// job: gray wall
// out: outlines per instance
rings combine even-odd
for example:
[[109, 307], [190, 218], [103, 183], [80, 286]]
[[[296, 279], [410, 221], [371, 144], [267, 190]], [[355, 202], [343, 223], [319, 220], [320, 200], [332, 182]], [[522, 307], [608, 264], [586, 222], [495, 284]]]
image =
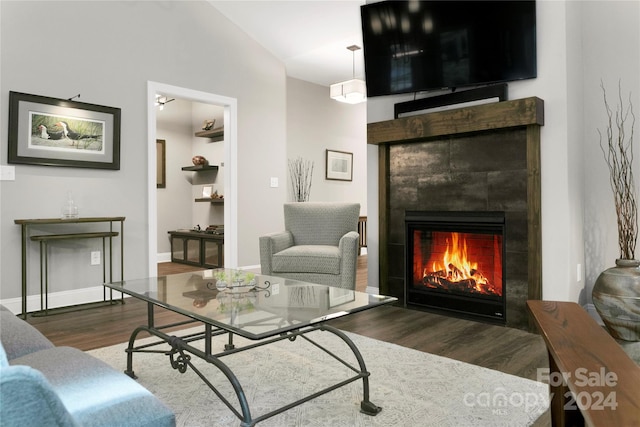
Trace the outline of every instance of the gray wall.
[[[637, 194], [640, 198], [640, 10], [640, 1], [612, 1], [585, 2], [582, 12], [583, 22], [582, 34], [583, 52], [583, 80], [580, 88], [584, 95], [584, 102], [576, 109], [582, 113], [582, 133], [576, 150], [583, 164], [582, 187], [584, 191], [584, 203], [582, 207], [585, 220], [584, 233], [586, 274], [584, 297], [590, 302], [593, 285], [599, 274], [605, 269], [614, 266], [614, 261], [619, 255], [615, 210], [612, 191], [609, 185], [609, 174], [598, 143], [599, 139], [597, 129], [604, 131], [606, 124], [606, 116], [600, 86], [601, 79], [605, 86], [609, 102], [613, 103], [617, 92], [618, 81], [622, 84], [623, 96], [631, 94], [636, 116], [634, 147], [635, 182]], [[635, 258], [640, 258], [640, 244], [636, 249]]]
[[[125, 215], [125, 276], [130, 279], [156, 273], [148, 271], [147, 173], [147, 108], [147, 81], [154, 81], [237, 99], [238, 111], [237, 151], [243, 173], [238, 173], [238, 265], [252, 265], [258, 262], [257, 236], [278, 228], [281, 222], [281, 206], [286, 198], [286, 187], [269, 188], [269, 176], [278, 176], [286, 182], [286, 74], [282, 64], [205, 2], [25, 2], [1, 1], [0, 5], [1, 93], [0, 163], [6, 166], [8, 97], [10, 90], [66, 99], [81, 92], [80, 101], [122, 108], [121, 170], [117, 171], [15, 165], [16, 181], [0, 181], [0, 200], [2, 216], [0, 220], [0, 298], [4, 300], [20, 296], [20, 229], [12, 221], [17, 218], [38, 218], [57, 217], [68, 190], [73, 190], [82, 216]], [[79, 241], [72, 251], [62, 253], [52, 259], [52, 291], [77, 289], [102, 283], [101, 269], [89, 266], [89, 251], [95, 247], [93, 243]], [[32, 245], [30, 256], [31, 294], [35, 291], [38, 274], [36, 246]], [[260, 213], [260, 221], [255, 221], [257, 208]]]
[[[292, 78], [287, 78], [287, 155], [289, 159], [303, 158], [315, 162], [310, 197], [310, 201], [334, 201], [357, 202], [361, 204], [361, 215], [367, 215], [367, 197], [365, 189], [367, 184], [366, 135], [366, 103], [351, 105], [338, 102], [329, 98], [329, 88]], [[326, 149], [353, 153], [353, 181], [326, 180]], [[290, 179], [286, 179], [288, 201], [293, 200]]]

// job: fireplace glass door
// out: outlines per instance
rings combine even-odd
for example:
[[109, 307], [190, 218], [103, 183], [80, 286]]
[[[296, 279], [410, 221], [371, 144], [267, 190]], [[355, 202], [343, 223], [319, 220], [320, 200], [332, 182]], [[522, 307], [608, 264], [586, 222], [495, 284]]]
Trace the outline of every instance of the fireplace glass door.
[[505, 227], [504, 212], [450, 212], [408, 211], [405, 216], [406, 232], [406, 305], [413, 305], [454, 312], [470, 318], [482, 318], [499, 323], [505, 323], [505, 257], [504, 239]]

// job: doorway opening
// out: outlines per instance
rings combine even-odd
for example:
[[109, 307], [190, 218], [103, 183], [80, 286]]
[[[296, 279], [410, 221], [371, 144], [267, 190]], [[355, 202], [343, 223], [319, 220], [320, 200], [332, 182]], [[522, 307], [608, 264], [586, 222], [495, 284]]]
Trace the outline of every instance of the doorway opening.
[[224, 251], [225, 267], [237, 267], [237, 177], [236, 173], [237, 167], [237, 99], [156, 82], [149, 81], [147, 86], [148, 130], [148, 262], [149, 277], [157, 276], [158, 250], [158, 239], [157, 182], [157, 137], [156, 126], [157, 120], [156, 93], [164, 96], [198, 103], [215, 105], [223, 108], [224, 146], [224, 158], [222, 171], [224, 179], [224, 222], [225, 238]]

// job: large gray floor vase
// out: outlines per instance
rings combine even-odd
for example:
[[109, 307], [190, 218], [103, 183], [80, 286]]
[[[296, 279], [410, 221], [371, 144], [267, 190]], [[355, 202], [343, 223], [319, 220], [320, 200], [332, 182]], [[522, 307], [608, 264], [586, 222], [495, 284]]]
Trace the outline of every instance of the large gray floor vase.
[[607, 329], [614, 338], [629, 341], [640, 341], [640, 260], [632, 260], [616, 259], [616, 266], [603, 271], [595, 282], [592, 294], [594, 304]]

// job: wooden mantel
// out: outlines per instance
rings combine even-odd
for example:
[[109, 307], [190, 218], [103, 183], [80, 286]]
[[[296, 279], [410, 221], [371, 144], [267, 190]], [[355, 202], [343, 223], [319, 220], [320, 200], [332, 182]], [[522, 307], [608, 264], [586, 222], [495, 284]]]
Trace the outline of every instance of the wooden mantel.
[[449, 135], [533, 125], [544, 126], [544, 102], [536, 97], [480, 105], [439, 112], [430, 113], [368, 124], [367, 129], [367, 143], [377, 145], [395, 143], [405, 143], [415, 140], [421, 140]]
[[389, 283], [389, 258], [396, 255], [388, 253], [391, 207], [389, 201], [390, 184], [389, 179], [391, 147], [401, 144], [413, 144], [440, 141], [451, 137], [480, 135], [518, 128], [526, 130], [526, 165], [527, 179], [526, 188], [528, 275], [528, 299], [542, 299], [541, 217], [540, 130], [544, 123], [544, 101], [536, 97], [520, 99], [479, 105], [423, 114], [368, 124], [367, 129], [367, 143], [379, 146], [378, 162], [379, 166], [378, 176], [379, 186], [379, 228], [380, 292], [388, 292], [394, 284]]

